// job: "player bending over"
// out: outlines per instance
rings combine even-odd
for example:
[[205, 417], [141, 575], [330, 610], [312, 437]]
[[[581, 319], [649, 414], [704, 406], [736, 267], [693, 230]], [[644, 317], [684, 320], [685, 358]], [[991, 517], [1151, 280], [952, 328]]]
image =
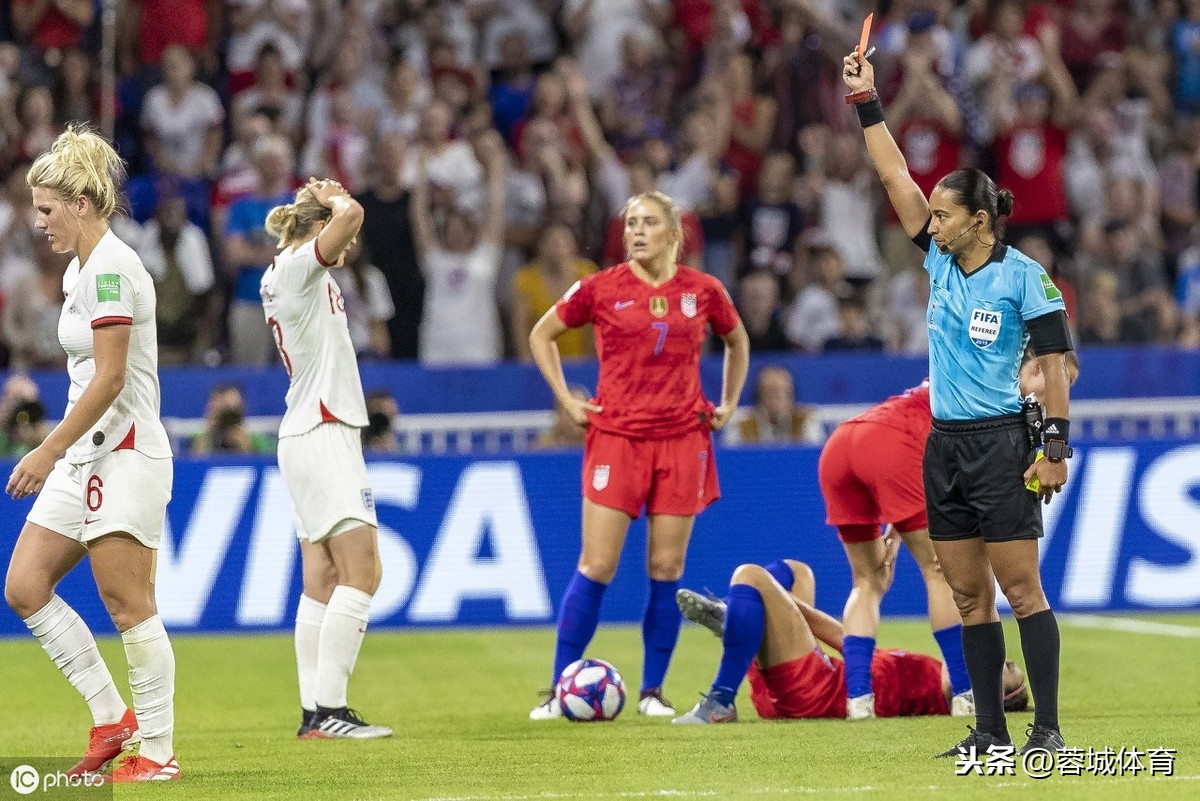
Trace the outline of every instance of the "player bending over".
[[[844, 678], [845, 662], [821, 649], [822, 643], [841, 653], [845, 634], [841, 622], [813, 607], [816, 579], [807, 564], [793, 560], [777, 560], [765, 566], [743, 564], [732, 573], [729, 594], [721, 601], [682, 588], [676, 599], [685, 617], [710, 629], [723, 643], [723, 653], [713, 687], [691, 711], [673, 720], [678, 724], [736, 723], [735, 698], [743, 678], [749, 674], [751, 699], [760, 718], [844, 718], [847, 714], [847, 693]], [[871, 664], [877, 716], [949, 715], [951, 687], [944, 665], [931, 656], [892, 649], [876, 649]], [[1004, 701], [1007, 711], [1019, 711], [1027, 707], [1028, 697], [1022, 672], [1011, 660], [1004, 667]], [[887, 586], [891, 583], [898, 540], [889, 536], [886, 545]]]

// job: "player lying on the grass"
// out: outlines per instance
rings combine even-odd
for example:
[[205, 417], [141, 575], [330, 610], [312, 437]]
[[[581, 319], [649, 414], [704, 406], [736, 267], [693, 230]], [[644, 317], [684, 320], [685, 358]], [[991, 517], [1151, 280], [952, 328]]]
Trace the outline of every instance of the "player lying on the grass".
[[[844, 681], [845, 662], [823, 651], [821, 643], [841, 653], [845, 633], [840, 621], [814, 607], [815, 577], [807, 564], [793, 560], [779, 560], [766, 567], [744, 563], [733, 572], [729, 593], [722, 601], [681, 588], [676, 599], [685, 617], [710, 629], [723, 643], [723, 654], [712, 688], [692, 710], [672, 721], [679, 724], [704, 724], [737, 722], [735, 699], [743, 678], [749, 675], [751, 699], [760, 718], [842, 718], [847, 716], [847, 693]], [[871, 664], [877, 716], [884, 717], [950, 714], [951, 685], [944, 666], [932, 656], [892, 649], [876, 649]], [[1007, 711], [1021, 711], [1029, 703], [1023, 675], [1015, 663], [1007, 660], [1004, 669], [1004, 701]], [[886, 586], [890, 586], [899, 540], [889, 536], [886, 545]]]
[[[836, 528], [851, 567], [853, 587], [843, 610], [845, 675], [848, 719], [862, 719], [876, 716], [871, 668], [884, 588], [882, 525], [887, 525], [900, 536], [920, 568], [926, 587], [930, 624], [949, 673], [952, 688], [951, 715], [974, 716], [975, 706], [962, 645], [962, 623], [952, 592], [943, 575], [929, 535], [922, 470], [925, 447], [932, 425], [928, 386], [927, 382], [873, 407], [838, 426], [823, 448], [818, 469], [820, 487], [827, 511], [827, 523]], [[1026, 351], [1019, 373], [1020, 393], [1040, 399], [1046, 383], [1032, 350]], [[1078, 360], [1073, 351], [1065, 354], [1069, 381], [1074, 382], [1078, 375]]]

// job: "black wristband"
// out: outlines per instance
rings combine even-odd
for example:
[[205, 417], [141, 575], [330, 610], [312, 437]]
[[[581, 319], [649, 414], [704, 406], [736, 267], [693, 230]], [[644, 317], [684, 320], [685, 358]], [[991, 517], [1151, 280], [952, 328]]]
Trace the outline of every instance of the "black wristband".
[[866, 102], [855, 105], [855, 109], [858, 116], [861, 127], [865, 129], [874, 125], [884, 122], [884, 117], [882, 105], [878, 98]]
[[1060, 440], [1065, 443], [1069, 443], [1069, 438], [1070, 420], [1063, 418], [1058, 418], [1050, 417], [1045, 419], [1042, 434], [1043, 440]]

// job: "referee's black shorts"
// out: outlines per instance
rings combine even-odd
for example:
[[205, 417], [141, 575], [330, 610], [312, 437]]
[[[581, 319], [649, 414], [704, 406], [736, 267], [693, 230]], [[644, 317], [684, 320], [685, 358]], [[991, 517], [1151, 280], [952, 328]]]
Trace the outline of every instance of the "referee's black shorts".
[[946, 421], [935, 419], [925, 449], [923, 474], [930, 538], [936, 540], [959, 540], [982, 536], [985, 542], [1040, 538], [1044, 534], [1038, 495], [1026, 489], [1024, 475], [1030, 464], [1030, 452], [1022, 417], [1018, 414], [967, 421]]

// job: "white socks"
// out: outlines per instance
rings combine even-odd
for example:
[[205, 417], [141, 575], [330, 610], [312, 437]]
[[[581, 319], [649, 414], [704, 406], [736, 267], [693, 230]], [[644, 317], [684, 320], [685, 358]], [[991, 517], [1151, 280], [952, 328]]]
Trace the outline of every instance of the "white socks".
[[155, 615], [121, 634], [129, 666], [129, 679], [135, 711], [142, 740], [139, 755], [159, 764], [166, 764], [173, 755], [173, 705], [175, 662], [170, 642], [159, 615]]
[[360, 590], [344, 585], [338, 585], [334, 590], [326, 607], [319, 635], [316, 690], [316, 703], [321, 707], [338, 708], [347, 706], [347, 686], [349, 677], [353, 671], [368, 621], [371, 596]]
[[110, 672], [99, 653], [93, 636], [78, 614], [55, 594], [47, 605], [24, 621], [27, 626], [57, 667], [63, 672], [70, 683], [85, 699], [93, 717], [94, 725], [118, 723], [126, 711], [126, 706], [115, 685]]
[[302, 593], [296, 615], [295, 628], [295, 646], [298, 672], [299, 694], [302, 708], [313, 712], [316, 707], [319, 645], [321, 629], [327, 606]]

